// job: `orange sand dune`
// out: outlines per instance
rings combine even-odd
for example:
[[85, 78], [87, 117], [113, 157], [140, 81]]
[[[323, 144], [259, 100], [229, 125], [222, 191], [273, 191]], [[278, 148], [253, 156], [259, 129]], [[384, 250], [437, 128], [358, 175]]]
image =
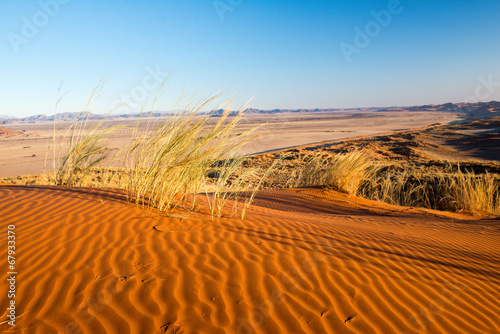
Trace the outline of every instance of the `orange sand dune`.
[[[9, 224], [15, 225], [17, 247], [17, 322], [14, 328], [5, 323], [6, 311], [1, 318], [0, 331], [18, 333], [455, 333], [500, 333], [500, 220], [480, 220], [458, 215], [448, 216], [431, 211], [401, 208], [348, 197], [342, 194], [315, 189], [265, 191], [260, 194], [244, 220], [224, 218], [212, 223], [208, 216], [200, 213], [182, 213], [170, 214], [137, 208], [127, 203], [122, 193], [89, 189], [0, 185], [0, 211], [2, 234], [5, 235]], [[7, 284], [5, 278], [0, 285], [2, 311], [8, 307]], [[1, 242], [3, 276], [7, 272], [6, 237]]]

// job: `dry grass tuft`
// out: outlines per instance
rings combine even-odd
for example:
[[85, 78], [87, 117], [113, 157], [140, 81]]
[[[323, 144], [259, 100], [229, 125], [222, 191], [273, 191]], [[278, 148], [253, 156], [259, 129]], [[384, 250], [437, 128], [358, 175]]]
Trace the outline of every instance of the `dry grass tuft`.
[[371, 158], [366, 154], [361, 151], [356, 150], [348, 153], [335, 155], [318, 155], [307, 158], [305, 163], [298, 173], [294, 187], [323, 186], [334, 188], [352, 194], [356, 195], [363, 181], [375, 175], [377, 168]]
[[[191, 107], [187, 111], [177, 114], [173, 114], [164, 122], [155, 128], [134, 139], [126, 152], [126, 163], [131, 172], [125, 188], [130, 194], [132, 201], [138, 204], [147, 205], [163, 210], [168, 210], [176, 207], [188, 198], [193, 199], [190, 205], [194, 207], [197, 194], [206, 190], [208, 179], [207, 175], [213, 168], [214, 163], [224, 158], [229, 159], [238, 155], [238, 150], [254, 138], [257, 128], [248, 131], [235, 136], [231, 134], [243, 117], [242, 110], [236, 115], [230, 117], [230, 110], [228, 106], [214, 125], [207, 124], [212, 114], [200, 115], [200, 111], [211, 99]], [[241, 159], [233, 159], [231, 163], [223, 166], [220, 181], [216, 182], [214, 196], [214, 206], [219, 207], [219, 201], [226, 202], [220, 196], [224, 184], [235, 169], [241, 165]]]
[[[138, 134], [139, 120], [130, 144], [120, 149], [112, 159], [120, 168], [101, 167], [108, 151], [107, 138], [116, 127], [104, 128], [103, 124], [105, 117], [92, 123], [88, 118], [89, 112], [82, 112], [76, 121], [68, 125], [65, 123], [56, 130], [55, 123], [53, 140], [47, 151], [52, 147], [54, 154], [54, 169], [52, 183], [56, 185], [73, 186], [95, 185], [97, 179], [101, 187], [113, 186], [127, 191], [131, 202], [141, 205], [167, 211], [180, 206], [194, 208], [198, 194], [205, 192], [209, 199], [212, 218], [221, 217], [222, 209], [229, 199], [238, 200], [242, 192], [247, 190], [248, 178], [254, 176], [252, 169], [241, 169], [244, 158], [239, 155], [239, 150], [257, 137], [261, 125], [236, 135], [236, 128], [243, 118], [243, 109], [235, 114], [230, 111], [230, 105], [226, 104], [223, 112], [202, 113], [204, 109], [219, 96], [215, 95], [207, 99], [187, 103], [180, 112], [173, 113], [158, 125], [152, 126], [149, 118], [147, 130]], [[83, 110], [88, 110], [102, 90], [102, 82], [94, 89]], [[215, 181], [208, 175], [215, 171], [218, 176]], [[220, 104], [214, 110], [222, 109]], [[64, 152], [62, 157], [57, 154]], [[90, 175], [90, 182], [86, 182]]]
[[401, 172], [387, 171], [370, 180], [366, 180], [360, 196], [397, 205], [421, 207], [447, 211], [479, 211], [494, 214], [500, 214], [500, 182], [499, 177], [488, 173], [478, 175], [473, 172], [463, 172], [459, 169], [452, 172], [438, 172], [423, 174], [417, 171], [411, 172], [405, 171]]
[[104, 118], [96, 122], [88, 123], [86, 115], [83, 118], [70, 125], [60, 144], [67, 147], [66, 152], [61, 159], [57, 159], [57, 169], [55, 173], [55, 184], [67, 186], [83, 186], [91, 169], [99, 165], [108, 156], [107, 149], [107, 135], [116, 129], [116, 127], [101, 129]]

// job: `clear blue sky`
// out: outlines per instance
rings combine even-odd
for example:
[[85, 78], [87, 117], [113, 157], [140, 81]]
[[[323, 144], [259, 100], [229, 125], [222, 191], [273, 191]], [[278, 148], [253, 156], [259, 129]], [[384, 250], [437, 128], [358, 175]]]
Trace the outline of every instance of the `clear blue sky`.
[[[166, 91], [169, 98], [162, 109], [170, 108], [183, 88], [203, 95], [229, 89], [237, 108], [253, 97], [249, 106], [262, 109], [283, 108], [312, 108], [411, 105], [432, 103], [459, 102], [479, 92], [479, 100], [500, 100], [500, 1], [484, 0], [471, 1], [459, 0], [400, 0], [399, 7], [387, 1], [348, 0], [344, 1], [244, 0], [113, 1], [41, 0], [0, 0], [0, 74], [0, 114], [23, 116], [43, 113], [52, 114], [59, 84], [64, 78], [64, 89], [70, 92], [64, 99], [60, 111], [79, 111], [90, 91], [103, 77], [110, 75], [97, 112], [104, 112], [127, 95], [136, 94], [128, 101], [138, 105], [149, 102], [156, 93], [157, 83], [149, 72], [159, 68], [158, 78], [170, 73]], [[389, 9], [394, 9], [389, 22], [377, 23], [371, 13]], [[355, 41], [357, 27], [364, 32], [367, 26], [371, 28], [369, 40]], [[346, 58], [341, 45], [355, 47], [357, 51]], [[495, 83], [482, 88], [480, 77]], [[128, 106], [125, 111], [135, 111], [140, 108]]]

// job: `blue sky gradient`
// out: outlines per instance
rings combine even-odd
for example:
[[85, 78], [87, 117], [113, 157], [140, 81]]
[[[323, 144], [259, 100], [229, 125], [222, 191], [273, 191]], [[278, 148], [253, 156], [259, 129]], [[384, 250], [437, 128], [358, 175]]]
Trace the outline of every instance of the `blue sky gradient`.
[[[64, 90], [68, 91], [58, 111], [79, 111], [92, 88], [104, 77], [109, 76], [97, 112], [105, 112], [119, 103], [130, 102], [117, 111], [136, 112], [144, 104], [149, 105], [158, 88], [157, 79], [170, 73], [166, 88], [166, 101], [161, 110], [171, 109], [183, 89], [203, 96], [228, 89], [238, 108], [251, 99], [249, 106], [263, 109], [286, 108], [314, 108], [410, 105], [464, 101], [472, 96], [481, 101], [500, 100], [500, 2], [488, 0], [469, 1], [457, 0], [427, 1], [423, 0], [359, 1], [230, 0], [126, 1], [27, 0], [23, 1], [0, 0], [0, 55], [1, 90], [0, 114], [25, 116], [43, 113], [52, 115], [59, 83], [64, 79]], [[376, 22], [371, 13], [389, 9], [391, 3], [399, 9], [399, 13], [391, 15], [390, 23], [369, 35], [369, 45], [360, 48], [347, 59], [341, 48], [342, 42], [355, 47], [356, 27], [363, 31], [370, 22]], [[491, 84], [481, 88], [485, 81]], [[36, 31], [27, 29], [30, 24]]]

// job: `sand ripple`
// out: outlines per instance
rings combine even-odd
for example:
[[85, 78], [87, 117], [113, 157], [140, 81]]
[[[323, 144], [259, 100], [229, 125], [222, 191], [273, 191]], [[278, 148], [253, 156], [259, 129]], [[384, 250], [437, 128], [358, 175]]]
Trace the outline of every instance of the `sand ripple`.
[[[200, 213], [178, 213], [173, 215], [140, 209], [127, 203], [122, 193], [87, 189], [1, 185], [0, 190], [0, 209], [2, 232], [10, 224], [16, 224], [17, 240], [18, 292], [16, 300], [18, 317], [17, 333], [422, 333], [500, 333], [500, 221], [464, 219], [455, 215], [438, 217], [430, 211], [399, 208], [351, 198], [341, 194], [316, 189], [272, 191], [262, 192], [244, 220], [226, 218], [213, 222]], [[7, 308], [6, 281], [2, 280], [1, 308]], [[11, 327], [2, 323], [0, 329], [7, 332]], [[2, 250], [6, 250], [6, 238], [2, 238]], [[2, 261], [2, 272], [6, 273], [6, 261]]]

